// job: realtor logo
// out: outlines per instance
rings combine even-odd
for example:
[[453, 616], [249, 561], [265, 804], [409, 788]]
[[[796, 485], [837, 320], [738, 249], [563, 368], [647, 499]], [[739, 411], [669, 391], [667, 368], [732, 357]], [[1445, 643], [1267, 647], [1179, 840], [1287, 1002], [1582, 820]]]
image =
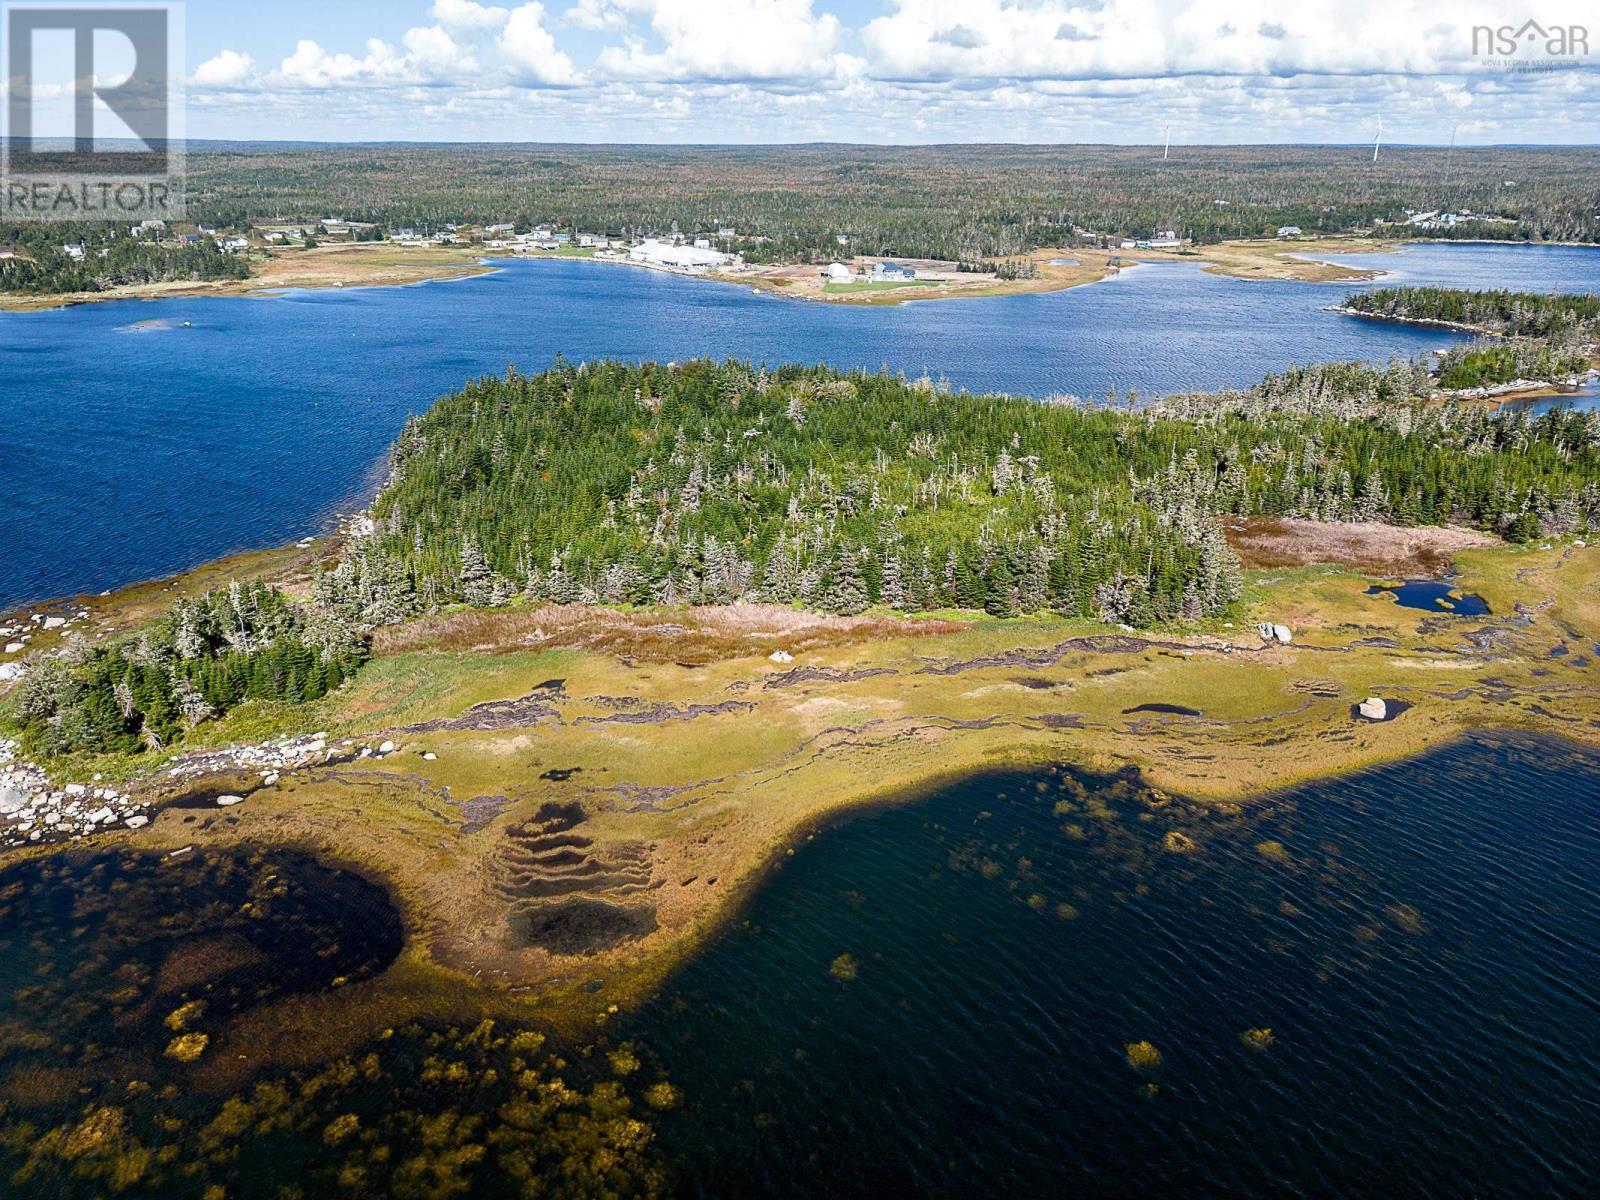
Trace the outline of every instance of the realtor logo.
[[1563, 25], [1557, 24], [1544, 25], [1531, 18], [1518, 25], [1508, 24], [1496, 27], [1485, 25], [1471, 27], [1472, 55], [1485, 66], [1514, 71], [1549, 71], [1575, 66], [1590, 55], [1588, 27], [1580, 24]]
[[87, 6], [0, 0], [6, 99], [0, 138], [0, 219], [78, 221], [183, 218], [183, 12], [180, 3], [104, 3]]

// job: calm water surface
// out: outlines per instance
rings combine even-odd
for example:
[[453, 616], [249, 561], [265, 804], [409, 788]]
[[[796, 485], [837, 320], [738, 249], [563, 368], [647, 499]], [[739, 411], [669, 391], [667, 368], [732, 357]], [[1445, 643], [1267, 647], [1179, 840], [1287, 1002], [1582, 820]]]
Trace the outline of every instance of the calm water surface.
[[[707, 1196], [1593, 1196], [1600, 1185], [1600, 756], [1555, 742], [1484, 737], [1410, 763], [1297, 789], [1243, 814], [1209, 813], [1151, 799], [1126, 781], [1093, 784], [1064, 773], [991, 775], [821, 833], [777, 870], [734, 927], [677, 975], [631, 1030], [663, 1060], [689, 1099], [662, 1132], [686, 1166], [688, 1191]], [[1153, 1045], [1160, 1065], [1136, 1069], [1127, 1046]]]
[[[969, 389], [1101, 397], [1111, 388], [1145, 394], [1246, 385], [1293, 362], [1412, 355], [1454, 343], [1450, 333], [1364, 321], [1322, 311], [1343, 296], [1346, 286], [1232, 280], [1186, 264], [1135, 268], [1102, 284], [1053, 294], [850, 309], [782, 300], [747, 289], [586, 261], [521, 261], [483, 278], [405, 288], [296, 292], [266, 299], [198, 298], [100, 304], [44, 313], [0, 314], [0, 418], [8, 440], [0, 464], [8, 518], [0, 528], [0, 608], [55, 595], [98, 590], [187, 568], [232, 550], [280, 543], [318, 530], [339, 507], [359, 507], [375, 484], [385, 449], [405, 417], [477, 374], [546, 368], [559, 352], [574, 361], [610, 356], [680, 360], [702, 355], [899, 370]], [[1583, 290], [1600, 287], [1600, 249], [1427, 245], [1352, 259], [1394, 268], [1397, 281]]]

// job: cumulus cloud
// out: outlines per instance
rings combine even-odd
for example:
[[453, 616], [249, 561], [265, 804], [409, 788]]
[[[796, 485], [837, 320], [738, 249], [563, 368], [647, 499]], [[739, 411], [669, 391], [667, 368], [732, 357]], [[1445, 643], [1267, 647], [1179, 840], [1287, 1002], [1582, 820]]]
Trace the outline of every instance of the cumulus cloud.
[[[308, 35], [275, 68], [265, 69], [238, 43], [201, 63], [194, 73], [193, 105], [282, 122], [268, 134], [319, 128], [318, 136], [349, 136], [351, 129], [428, 130], [433, 137], [527, 136], [519, 121], [537, 112], [531, 131], [542, 135], [555, 120], [569, 136], [614, 138], [649, 120], [653, 136], [699, 140], [840, 139], [849, 140], [1113, 140], [1149, 137], [1158, 110], [1180, 136], [1238, 141], [1362, 140], [1380, 110], [1397, 137], [1446, 139], [1453, 123], [1480, 139], [1589, 141], [1600, 122], [1600, 76], [1593, 56], [1576, 70], [1520, 74], [1491, 70], [1472, 54], [1472, 27], [1510, 21], [1499, 0], [1349, 0], [1291, 7], [1280, 0], [882, 0], [851, 29], [829, 10], [841, 0], [505, 0], [415, 0], [411, 16], [357, 47], [325, 46]], [[1592, 0], [1541, 0], [1541, 22], [1593, 25]], [[319, 102], [320, 93], [337, 90], [342, 101], [335, 109]]]
[[[954, 78], [1159, 78], [1171, 76], [1402, 73], [1427, 75], [1478, 68], [1471, 47], [1473, 25], [1499, 26], [1509, 18], [1496, 0], [1355, 0], [1287, 8], [1274, 0], [892, 0], [892, 11], [867, 23], [860, 32], [868, 53], [868, 72], [879, 78], [940, 80]], [[1592, 0], [1545, 0], [1539, 18], [1547, 23], [1592, 23]], [[976, 45], [951, 41], [948, 33], [955, 26], [971, 33]]]
[[481, 5], [470, 0], [436, 0], [428, 14], [446, 29], [458, 34], [469, 34], [497, 31], [505, 26], [510, 16], [509, 10], [502, 7]]
[[628, 28], [638, 4], [631, 5], [625, 0], [579, 0], [579, 3], [568, 9], [562, 16], [562, 23], [583, 29], [598, 31], [621, 32]]
[[643, 80], [793, 80], [821, 78], [839, 73], [845, 66], [837, 57], [843, 34], [841, 23], [831, 14], [813, 12], [812, 0], [635, 0], [631, 9], [644, 19], [663, 46], [658, 50], [650, 48], [642, 38], [631, 38], [622, 45], [603, 48], [597, 61], [601, 70], [612, 77]]
[[204, 87], [235, 87], [244, 83], [249, 77], [254, 65], [254, 60], [251, 55], [234, 51], [230, 49], [224, 49], [214, 57], [200, 64], [194, 72], [193, 82]]
[[534, 2], [525, 4], [511, 12], [498, 44], [499, 51], [520, 81], [553, 86], [568, 86], [578, 81], [578, 74], [570, 57], [557, 47], [554, 37], [543, 25], [544, 8], [542, 4]]

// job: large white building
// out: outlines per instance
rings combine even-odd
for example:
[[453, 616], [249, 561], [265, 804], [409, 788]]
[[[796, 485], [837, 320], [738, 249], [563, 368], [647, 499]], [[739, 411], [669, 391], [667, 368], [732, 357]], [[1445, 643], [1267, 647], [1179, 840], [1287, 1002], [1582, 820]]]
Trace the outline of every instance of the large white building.
[[721, 267], [732, 261], [734, 256], [705, 247], [674, 245], [654, 239], [650, 239], [630, 249], [628, 255], [631, 261], [652, 265], [692, 271], [705, 270]]

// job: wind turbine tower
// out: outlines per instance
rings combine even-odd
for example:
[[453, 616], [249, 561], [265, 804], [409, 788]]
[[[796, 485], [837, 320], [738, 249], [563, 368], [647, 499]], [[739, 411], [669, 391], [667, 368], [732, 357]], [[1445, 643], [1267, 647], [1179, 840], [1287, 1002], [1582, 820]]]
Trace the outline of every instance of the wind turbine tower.
[[1374, 148], [1372, 160], [1375, 164], [1378, 160], [1381, 144], [1382, 132], [1382, 120], [1380, 115], [1378, 122], [1377, 131], [1374, 142]]
[[1165, 135], [1163, 157], [1164, 161], [1168, 160], [1170, 152], [1170, 137], [1171, 127], [1169, 123], [1165, 129]]

